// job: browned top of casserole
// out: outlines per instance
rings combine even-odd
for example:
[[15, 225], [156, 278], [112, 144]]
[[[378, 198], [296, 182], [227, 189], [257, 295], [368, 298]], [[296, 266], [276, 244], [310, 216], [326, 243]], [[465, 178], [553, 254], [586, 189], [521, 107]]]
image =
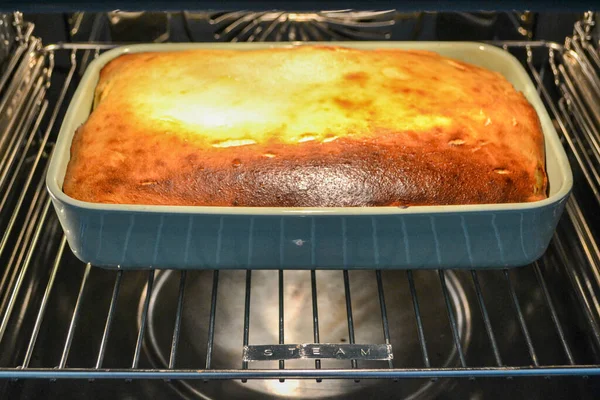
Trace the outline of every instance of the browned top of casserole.
[[156, 205], [263, 206], [365, 206], [474, 204], [536, 201], [546, 197], [547, 182], [544, 163], [543, 134], [535, 111], [522, 94], [498, 73], [424, 51], [384, 50], [359, 50], [335, 47], [298, 47], [247, 51], [225, 50], [204, 50], [127, 54], [114, 59], [101, 70], [93, 111], [87, 121], [76, 131], [63, 189], [68, 196], [89, 202]]

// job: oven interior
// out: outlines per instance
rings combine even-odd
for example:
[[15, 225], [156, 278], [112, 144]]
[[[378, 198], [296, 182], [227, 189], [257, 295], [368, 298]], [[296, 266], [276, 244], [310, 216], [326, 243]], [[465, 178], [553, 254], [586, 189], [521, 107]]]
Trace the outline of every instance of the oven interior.
[[[418, 12], [341, 10], [301, 12], [273, 11], [83, 12], [43, 14], [7, 12], [0, 17], [0, 374], [1, 398], [197, 398], [445, 398], [594, 398], [600, 384], [600, 278], [599, 220], [600, 200], [600, 30], [596, 13], [484, 12]], [[563, 142], [575, 176], [574, 190], [548, 251], [537, 263], [516, 269], [403, 271], [363, 269], [354, 271], [234, 270], [177, 271], [169, 270], [112, 271], [81, 263], [70, 251], [43, 183], [49, 157], [67, 105], [89, 61], [120, 43], [202, 41], [326, 41], [330, 40], [471, 40], [491, 42], [517, 57], [531, 76]], [[310, 359], [244, 361], [244, 346], [293, 343], [333, 343], [390, 344], [393, 360]]]

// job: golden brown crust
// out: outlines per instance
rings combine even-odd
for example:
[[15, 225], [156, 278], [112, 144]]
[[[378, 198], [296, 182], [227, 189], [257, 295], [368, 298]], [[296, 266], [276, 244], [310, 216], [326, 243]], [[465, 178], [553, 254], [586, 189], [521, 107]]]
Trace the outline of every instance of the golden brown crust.
[[476, 204], [535, 201], [545, 198], [547, 182], [544, 166], [543, 138], [536, 112], [527, 101], [499, 74], [429, 52], [392, 50], [369, 51], [305, 46], [299, 48], [247, 51], [199, 50], [179, 52], [129, 54], [116, 58], [102, 70], [96, 94], [95, 108], [88, 120], [75, 134], [63, 189], [66, 194], [80, 200], [104, 203], [162, 205], [254, 206], [358, 206]]

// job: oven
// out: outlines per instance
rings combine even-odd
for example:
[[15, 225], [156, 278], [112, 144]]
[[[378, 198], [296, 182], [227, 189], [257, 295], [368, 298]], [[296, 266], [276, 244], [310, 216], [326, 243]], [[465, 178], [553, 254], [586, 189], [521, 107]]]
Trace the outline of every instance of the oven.
[[[222, 11], [197, 11], [204, 3], [183, 3], [187, 11], [169, 11], [171, 4], [134, 2], [126, 13], [106, 4], [25, 4], [7, 7], [0, 20], [0, 379], [1, 398], [12, 399], [257, 398], [443, 398], [595, 398], [600, 390], [600, 212], [600, 14], [581, 10], [492, 11], [453, 10], [449, 2], [440, 10], [401, 8], [319, 10], [316, 4], [285, 8], [270, 4], [261, 9]], [[67, 106], [89, 63], [108, 50], [124, 43], [172, 42], [327, 41], [335, 40], [482, 41], [515, 55], [531, 77], [566, 150], [574, 176], [574, 188], [547, 252], [534, 264], [512, 269], [379, 270], [372, 264], [358, 270], [154, 270], [109, 270], [80, 262], [71, 252], [44, 185], [48, 164]]]

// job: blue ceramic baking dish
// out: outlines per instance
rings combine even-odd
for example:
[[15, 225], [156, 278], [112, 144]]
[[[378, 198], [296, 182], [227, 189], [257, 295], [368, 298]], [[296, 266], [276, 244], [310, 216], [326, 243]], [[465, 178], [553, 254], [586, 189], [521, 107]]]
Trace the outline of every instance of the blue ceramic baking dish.
[[519, 62], [508, 53], [494, 46], [476, 43], [428, 42], [344, 42], [337, 45], [360, 48], [384, 48], [425, 49], [500, 72], [526, 96], [539, 115], [545, 137], [547, 171], [549, 180], [549, 197], [543, 201], [528, 203], [452, 206], [333, 208], [270, 208], [158, 206], [97, 204], [75, 200], [64, 194], [62, 188], [74, 132], [89, 116], [100, 71], [107, 62], [123, 53], [208, 48], [253, 49], [286, 45], [282, 44], [155, 44], [124, 46], [104, 53], [89, 65], [71, 102], [62, 125], [47, 175], [47, 187], [73, 253], [83, 261], [99, 266], [124, 269], [158, 268], [212, 269], [219, 268], [328, 269], [379, 268], [383, 269], [424, 268], [501, 268], [525, 265], [539, 258], [547, 248], [572, 187], [572, 174], [562, 145], [532, 82]]

